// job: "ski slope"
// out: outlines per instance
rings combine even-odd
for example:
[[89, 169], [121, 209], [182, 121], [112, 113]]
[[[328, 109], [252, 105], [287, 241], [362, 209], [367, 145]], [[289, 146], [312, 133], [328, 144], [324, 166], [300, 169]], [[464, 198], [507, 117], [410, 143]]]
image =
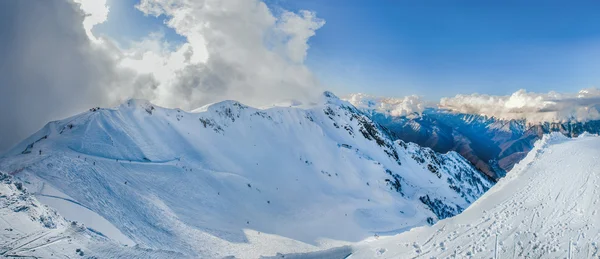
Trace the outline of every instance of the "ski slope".
[[457, 153], [438, 154], [427, 148], [392, 140], [388, 132], [351, 105], [326, 92], [319, 103], [291, 107], [253, 108], [234, 101], [226, 101], [206, 106], [189, 113], [178, 109], [165, 109], [141, 100], [130, 100], [118, 107], [110, 109], [97, 108], [64, 120], [52, 122], [0, 158], [0, 168], [26, 184], [31, 193], [55, 208], [68, 219], [76, 221], [78, 216], [93, 220], [83, 223], [117, 243], [164, 251], [172, 251], [190, 257], [219, 258], [223, 257], [254, 258], [282, 253], [303, 253], [348, 245], [376, 235], [392, 235], [458, 214], [491, 187], [492, 183]]
[[585, 135], [579, 138], [569, 139], [558, 133], [554, 133], [537, 142], [532, 152], [500, 181], [463, 213], [455, 217], [440, 221], [432, 227], [420, 227], [398, 235], [369, 240], [356, 245], [351, 258], [493, 258], [498, 236], [497, 258], [567, 258], [569, 251], [569, 244], [571, 240], [571, 258], [599, 258], [598, 242], [600, 238], [600, 215], [598, 215], [600, 194], [600, 137]]
[[15, 180], [10, 176], [0, 171], [0, 256], [8, 258], [182, 258], [186, 256], [178, 252], [154, 250], [137, 246], [125, 246], [115, 242], [83, 224], [66, 220], [53, 209], [41, 203], [24, 188], [22, 183]]

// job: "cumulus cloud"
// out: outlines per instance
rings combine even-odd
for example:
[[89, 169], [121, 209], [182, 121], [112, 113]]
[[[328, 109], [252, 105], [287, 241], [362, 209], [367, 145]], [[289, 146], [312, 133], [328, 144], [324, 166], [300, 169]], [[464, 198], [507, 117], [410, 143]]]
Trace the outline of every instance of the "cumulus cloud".
[[107, 5], [107, 0], [72, 0], [76, 3], [80, 5], [80, 8], [84, 13], [86, 17], [83, 22], [83, 26], [88, 37], [93, 40], [97, 40], [95, 36], [93, 35], [92, 30], [95, 25], [100, 24], [106, 21], [108, 17], [109, 9]]
[[443, 98], [438, 102], [428, 102], [419, 97], [414, 95], [398, 98], [378, 97], [360, 93], [347, 95], [343, 99], [360, 108], [373, 110], [393, 116], [411, 116], [420, 114], [427, 108], [436, 108], [448, 110], [455, 113], [476, 114], [508, 120], [524, 120], [531, 124], [546, 122], [554, 122], [600, 120], [600, 89], [594, 88], [588, 88], [575, 93], [560, 93], [556, 92], [542, 93], [534, 93], [521, 89], [510, 95], [504, 96], [499, 96], [482, 94], [458, 95], [454, 97]]
[[[238, 100], [253, 105], [263, 105], [274, 100], [291, 98], [308, 99], [318, 92], [318, 83], [303, 63], [308, 49], [307, 40], [325, 23], [312, 12], [302, 11], [297, 14], [286, 11], [276, 18], [264, 2], [253, 0], [204, 0], [199, 1], [177, 0], [143, 0], [137, 5], [138, 9], [148, 15], [169, 17], [166, 24], [188, 40], [172, 52], [162, 48], [146, 49], [139, 53], [142, 48], [135, 48], [136, 55], [129, 53], [123, 62], [135, 69], [149, 63], [156, 64], [139, 71], [157, 75], [161, 92], [155, 102], [168, 106], [178, 106], [185, 109], [196, 108], [209, 102], [226, 98]], [[163, 39], [155, 38], [147, 41], [159, 41]]]
[[581, 90], [577, 93], [559, 93], [555, 92], [543, 93], [538, 93], [528, 92], [522, 89], [508, 96], [495, 96], [482, 94], [460, 95], [449, 98], [442, 98], [438, 107], [450, 110], [455, 112], [477, 114], [495, 117], [502, 119], [510, 119], [525, 120], [530, 123], [569, 121], [567, 120], [583, 121], [600, 119], [600, 90], [595, 88]]
[[104, 0], [33, 0], [29, 1], [0, 1], [0, 51], [3, 57], [0, 61], [0, 77], [3, 85], [0, 89], [0, 117], [3, 125], [0, 130], [0, 151], [5, 150], [38, 129], [50, 120], [60, 119], [95, 106], [112, 106], [128, 98], [144, 98], [163, 106], [190, 109], [225, 99], [235, 99], [251, 105], [263, 105], [284, 99], [308, 100], [321, 91], [318, 83], [304, 63], [309, 46], [306, 41], [325, 23], [312, 12], [303, 10], [297, 13], [284, 11], [277, 16], [260, 0], [141, 0], [136, 7], [146, 15], [166, 17], [166, 25], [187, 39], [182, 45], [173, 45], [160, 33], [153, 33], [124, 49], [120, 48], [109, 38], [93, 35], [93, 27], [106, 21], [110, 9]]
[[351, 94], [342, 98], [355, 106], [355, 107], [375, 110], [379, 112], [393, 116], [411, 116], [421, 114], [426, 107], [432, 106], [432, 104], [424, 101], [421, 97], [414, 95], [407, 96], [400, 98], [378, 97], [360, 93], [356, 94]]

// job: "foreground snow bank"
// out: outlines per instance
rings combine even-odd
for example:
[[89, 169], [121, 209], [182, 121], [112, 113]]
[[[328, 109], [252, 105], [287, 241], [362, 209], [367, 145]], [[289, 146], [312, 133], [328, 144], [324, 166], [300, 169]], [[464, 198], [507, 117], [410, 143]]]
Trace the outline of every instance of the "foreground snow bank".
[[489, 258], [493, 256], [497, 242], [498, 258], [562, 258], [568, 255], [571, 242], [571, 258], [583, 258], [598, 257], [600, 253], [597, 242], [600, 238], [600, 217], [598, 213], [600, 196], [600, 138], [586, 134], [580, 138], [569, 139], [559, 134], [551, 134], [536, 143], [534, 150], [503, 179], [460, 215], [439, 222], [431, 227], [422, 227], [394, 236], [364, 242], [356, 245], [351, 258], [408, 258], [412, 257], [437, 258]]

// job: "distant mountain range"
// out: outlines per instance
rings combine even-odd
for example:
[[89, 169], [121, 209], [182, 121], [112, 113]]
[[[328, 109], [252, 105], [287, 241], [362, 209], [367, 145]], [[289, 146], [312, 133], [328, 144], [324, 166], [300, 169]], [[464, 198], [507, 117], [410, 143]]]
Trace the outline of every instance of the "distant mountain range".
[[[504, 120], [486, 116], [453, 112], [444, 109], [432, 108], [422, 108], [416, 112], [405, 111], [399, 115], [380, 108], [387, 106], [377, 103], [377, 100], [368, 99], [363, 96], [354, 96], [353, 104], [365, 112], [374, 120], [389, 130], [394, 138], [416, 143], [421, 146], [430, 148], [437, 152], [444, 153], [450, 151], [456, 151], [468, 160], [479, 170], [496, 180], [502, 177], [532, 149], [534, 143], [547, 133], [554, 132], [559, 132], [569, 137], [576, 137], [585, 132], [596, 134], [600, 133], [600, 120], [529, 123], [525, 120]], [[386, 99], [387, 104], [392, 103], [396, 104], [406, 100], [397, 101]]]

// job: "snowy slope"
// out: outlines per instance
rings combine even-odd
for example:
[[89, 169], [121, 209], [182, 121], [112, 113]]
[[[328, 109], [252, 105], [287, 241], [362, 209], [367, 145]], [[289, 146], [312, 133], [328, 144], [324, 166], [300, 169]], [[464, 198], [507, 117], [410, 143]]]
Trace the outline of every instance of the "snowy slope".
[[51, 123], [0, 158], [0, 168], [29, 183], [27, 187], [41, 199], [53, 199], [56, 209], [66, 215], [75, 212], [95, 213], [96, 230], [124, 244], [131, 243], [155, 249], [173, 250], [192, 256], [253, 258], [264, 255], [313, 251], [355, 242], [374, 235], [393, 234], [458, 214], [491, 187], [491, 183], [457, 153], [438, 154], [429, 149], [399, 141], [393, 142], [386, 131], [351, 105], [326, 92], [319, 103], [311, 106], [279, 107], [262, 110], [249, 107], [234, 101], [226, 101], [210, 105], [189, 113], [176, 109], [165, 109], [140, 100], [131, 100], [114, 109], [94, 109], [71, 118]]
[[532, 152], [507, 175], [463, 213], [455, 217], [443, 220], [431, 227], [421, 227], [395, 236], [366, 241], [355, 247], [352, 258], [492, 258], [498, 234], [498, 258], [566, 258], [569, 251], [569, 241], [572, 241], [571, 258], [598, 258], [600, 251], [597, 243], [600, 238], [600, 216], [598, 212], [600, 173], [598, 161], [600, 157], [600, 137], [585, 135], [579, 138], [569, 139], [557, 133], [546, 136], [536, 144]]
[[101, 235], [87, 226], [76, 222], [70, 222], [61, 217], [56, 211], [40, 203], [24, 188], [22, 183], [15, 181], [8, 175], [0, 172], [0, 256], [18, 258], [72, 258], [76, 257], [87, 258], [157, 258], [184, 257], [183, 254], [173, 252], [153, 250], [136, 246], [129, 247], [120, 245]]

